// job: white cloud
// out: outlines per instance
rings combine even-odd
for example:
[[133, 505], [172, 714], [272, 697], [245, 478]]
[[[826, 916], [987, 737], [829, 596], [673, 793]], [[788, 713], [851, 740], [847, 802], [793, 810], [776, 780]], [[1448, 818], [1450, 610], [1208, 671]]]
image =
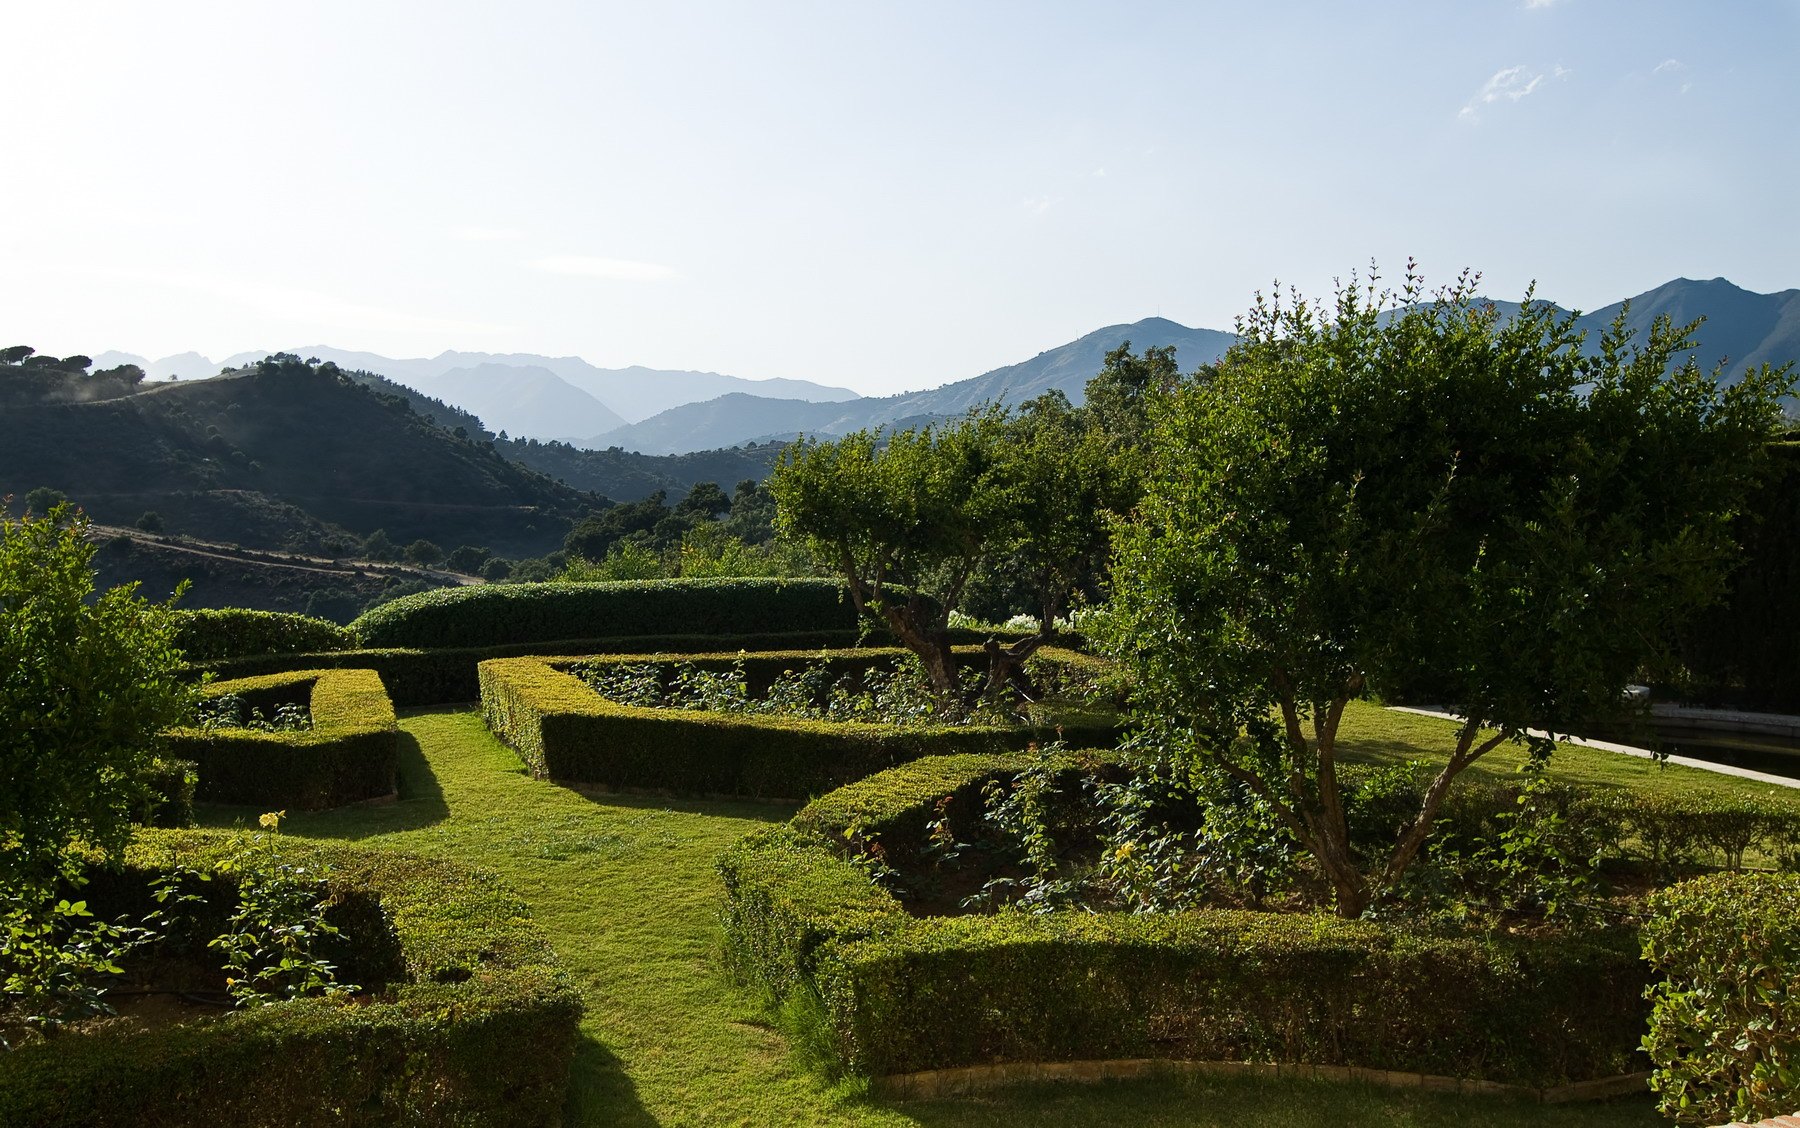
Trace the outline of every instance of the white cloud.
[[1047, 196], [1039, 196], [1035, 197], [1027, 197], [1021, 201], [1021, 207], [1030, 214], [1036, 216], [1045, 215], [1051, 209], [1053, 201]]
[[529, 265], [533, 268], [551, 273], [623, 281], [667, 281], [680, 277], [675, 269], [665, 265], [602, 257], [571, 255], [558, 255], [535, 259]]
[[1551, 7], [1560, 2], [1560, 0], [1524, 0], [1524, 6], [1528, 9], [1546, 9]]
[[1482, 108], [1500, 102], [1517, 102], [1536, 92], [1548, 77], [1562, 79], [1572, 72], [1558, 65], [1550, 76], [1521, 64], [1496, 71], [1459, 112], [1459, 118], [1469, 121], [1479, 120], [1479, 113]]
[[455, 240], [471, 242], [491, 242], [514, 241], [522, 238], [524, 233], [520, 229], [463, 225], [452, 228], [449, 232], [449, 237]]
[[1655, 66], [1651, 72], [1653, 76], [1667, 76], [1672, 80], [1679, 81], [1678, 93], [1686, 95], [1692, 88], [1691, 80], [1680, 77], [1691, 68], [1678, 59], [1672, 57], [1664, 60]]
[[1096, 178], [1103, 178], [1107, 176], [1107, 169], [1104, 167], [1099, 167], [1094, 170], [1091, 175]]

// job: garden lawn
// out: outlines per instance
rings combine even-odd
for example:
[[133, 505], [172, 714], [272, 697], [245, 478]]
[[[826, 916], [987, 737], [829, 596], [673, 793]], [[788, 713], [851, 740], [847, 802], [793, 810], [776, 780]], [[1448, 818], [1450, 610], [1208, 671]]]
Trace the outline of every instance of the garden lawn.
[[[1648, 1096], [1604, 1104], [1551, 1107], [1493, 1099], [1458, 1098], [1318, 1082], [1204, 1080], [1043, 1086], [1008, 1089], [960, 1101], [891, 1104], [862, 1095], [853, 1086], [827, 1087], [794, 1061], [783, 1036], [765, 1022], [759, 1002], [726, 981], [715, 959], [721, 891], [712, 863], [724, 846], [759, 826], [788, 817], [791, 809], [763, 804], [582, 794], [528, 777], [517, 757], [493, 738], [473, 711], [436, 711], [403, 718], [400, 801], [391, 805], [288, 816], [282, 830], [303, 837], [358, 840], [367, 845], [446, 857], [496, 871], [525, 899], [584, 994], [586, 1010], [567, 1108], [566, 1125], [942, 1125], [1194, 1126], [1292, 1128], [1299, 1125], [1623, 1128], [1658, 1124]], [[214, 826], [254, 821], [253, 809], [214, 807], [201, 816]], [[1416, 730], [1410, 721], [1369, 739], [1402, 745]]]
[[[1649, 794], [1711, 794], [1719, 798], [1751, 796], [1771, 797], [1800, 806], [1800, 790], [1571, 744], [1559, 744], [1551, 757], [1551, 773], [1560, 780], [1593, 787], [1627, 788]], [[1454, 746], [1455, 723], [1443, 719], [1387, 709], [1363, 701], [1347, 704], [1338, 741], [1346, 760], [1385, 763], [1408, 760], [1441, 764]], [[1465, 773], [1470, 779], [1513, 775], [1527, 759], [1523, 745], [1506, 744], [1481, 759]]]

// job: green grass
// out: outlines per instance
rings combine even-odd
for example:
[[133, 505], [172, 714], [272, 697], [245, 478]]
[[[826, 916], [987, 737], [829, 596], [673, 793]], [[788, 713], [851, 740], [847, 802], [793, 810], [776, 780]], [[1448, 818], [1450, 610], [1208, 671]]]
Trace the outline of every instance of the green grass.
[[[446, 857], [497, 871], [526, 899], [585, 996], [587, 1009], [568, 1102], [566, 1125], [929, 1125], [1207, 1126], [1249, 1128], [1319, 1124], [1403, 1128], [1470, 1125], [1608, 1128], [1658, 1124], [1648, 1097], [1590, 1105], [1551, 1107], [1491, 1099], [1457, 1098], [1329, 1083], [1208, 1079], [1020, 1087], [955, 1101], [890, 1103], [822, 1083], [800, 1065], [755, 1000], [726, 982], [715, 959], [720, 892], [712, 861], [725, 846], [756, 827], [788, 817], [790, 808], [752, 803], [585, 795], [527, 777], [517, 757], [493, 739], [474, 712], [440, 711], [403, 718], [401, 801], [392, 805], [288, 816], [283, 831]], [[1370, 754], [1406, 755], [1437, 723], [1411, 717], [1382, 728], [1384, 714], [1359, 711], [1355, 720]], [[254, 820], [255, 810], [211, 808], [202, 817], [216, 826]]]
[[[1800, 804], [1800, 790], [1574, 745], [1560, 744], [1552, 756], [1551, 769], [1556, 778], [1587, 786], [1628, 788], [1647, 793], [1713, 794], [1719, 797], [1770, 796]], [[1340, 740], [1345, 759], [1387, 763], [1409, 760], [1442, 763], [1453, 746], [1454, 723], [1437, 718], [1394, 711], [1364, 702], [1352, 702], [1346, 709]], [[1507, 744], [1488, 754], [1469, 769], [1469, 778], [1502, 776], [1515, 774], [1526, 759], [1522, 746]]]

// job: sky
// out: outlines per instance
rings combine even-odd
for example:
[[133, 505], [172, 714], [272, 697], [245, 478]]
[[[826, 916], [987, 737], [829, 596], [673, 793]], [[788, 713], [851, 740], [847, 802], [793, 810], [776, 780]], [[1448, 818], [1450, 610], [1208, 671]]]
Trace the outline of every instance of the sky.
[[1390, 279], [1414, 256], [1430, 282], [1476, 268], [1490, 297], [1518, 298], [1535, 279], [1540, 297], [1591, 310], [1679, 277], [1722, 277], [1761, 293], [1800, 286], [1800, 0], [1407, 0], [1205, 3], [488, 2], [84, 3], [0, 7], [0, 147], [0, 339], [52, 353], [228, 354], [319, 345], [408, 357], [458, 350], [578, 355], [602, 367], [647, 366], [814, 380], [876, 394], [934, 386], [1021, 360], [1103, 326], [1155, 316], [1222, 330], [1274, 283], [1317, 295], [1373, 262]]

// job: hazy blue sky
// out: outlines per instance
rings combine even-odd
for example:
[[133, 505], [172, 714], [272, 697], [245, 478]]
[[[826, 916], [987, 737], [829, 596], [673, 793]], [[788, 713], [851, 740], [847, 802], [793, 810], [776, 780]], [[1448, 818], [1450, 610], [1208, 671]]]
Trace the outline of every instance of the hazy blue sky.
[[1155, 315], [1221, 329], [1275, 278], [1315, 293], [1374, 257], [1393, 274], [1411, 253], [1435, 280], [1475, 266], [1493, 296], [1515, 298], [1534, 277], [1543, 296], [1591, 309], [1673, 278], [1723, 276], [1760, 292], [1800, 286], [1800, 1], [1516, 0], [1200, 4], [945, 3], [237, 3], [11, 3], [1, 11], [0, 337], [56, 352], [208, 353], [321, 344], [409, 356], [456, 348], [580, 355], [601, 366], [648, 365], [807, 378], [878, 392], [933, 385], [1027, 357], [1100, 326]]

